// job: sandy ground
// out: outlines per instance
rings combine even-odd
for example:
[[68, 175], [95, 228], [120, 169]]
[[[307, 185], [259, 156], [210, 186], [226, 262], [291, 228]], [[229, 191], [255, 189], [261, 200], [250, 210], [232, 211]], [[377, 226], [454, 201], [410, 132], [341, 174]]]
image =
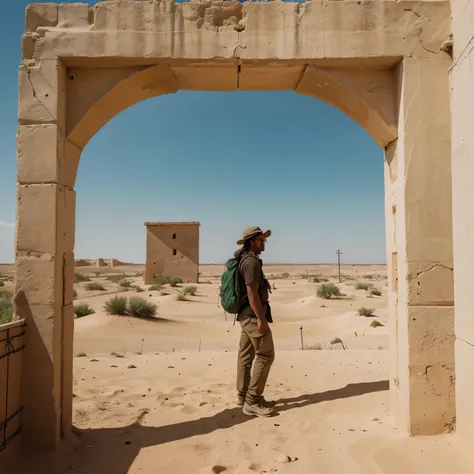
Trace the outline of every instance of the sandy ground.
[[[388, 349], [387, 311], [385, 266], [361, 266], [357, 268], [359, 275], [342, 268], [350, 279], [343, 279], [340, 289], [345, 296], [336, 299], [324, 300], [316, 296], [317, 283], [312, 282], [311, 275], [321, 274], [337, 284], [337, 279], [330, 276], [336, 273], [337, 267], [270, 266], [265, 269], [273, 287], [271, 301], [274, 320], [273, 331], [276, 343], [280, 350], [301, 350], [301, 331], [304, 347], [342, 349], [341, 344], [331, 346], [329, 342], [339, 337], [347, 349]], [[204, 266], [201, 270], [201, 280], [195, 297], [188, 297], [188, 301], [177, 301], [177, 295], [183, 288], [164, 287], [163, 293], [146, 291], [137, 294], [158, 304], [158, 319], [152, 322], [123, 317], [111, 317], [104, 313], [103, 306], [113, 293], [122, 290], [117, 284], [112, 284], [101, 276], [91, 275], [92, 280], [102, 283], [108, 291], [102, 292], [88, 292], [83, 289], [87, 283], [75, 284], [78, 297], [76, 304], [87, 303], [95, 310], [97, 314], [76, 320], [75, 352], [88, 353], [133, 352], [192, 350], [235, 350], [239, 334], [238, 325], [233, 327], [233, 316], [225, 314], [219, 303], [218, 290], [222, 266]], [[358, 281], [370, 283], [382, 291], [382, 296], [370, 297], [367, 291], [354, 289]], [[362, 305], [375, 310], [375, 317], [367, 318], [355, 316]], [[145, 290], [150, 286], [143, 284], [143, 277], [133, 277], [128, 279]], [[140, 268], [125, 267], [114, 271], [135, 275]], [[383, 327], [371, 328], [370, 324], [374, 319], [383, 323]], [[124, 295], [135, 295], [135, 291], [131, 290]], [[371, 279], [363, 279], [363, 275], [371, 275]], [[285, 272], [290, 274], [288, 278], [282, 278]]]
[[46, 473], [109, 474], [240, 473], [357, 474], [472, 473], [456, 443], [455, 436], [408, 438], [396, 429], [389, 413], [388, 394], [387, 351], [279, 351], [266, 392], [267, 398], [277, 401], [277, 414], [270, 419], [246, 418], [234, 403], [235, 353], [207, 352], [128, 355], [124, 358], [101, 356], [75, 359], [75, 433], [71, 444], [61, 455], [40, 458], [33, 456], [20, 465], [20, 472], [40, 474]]
[[[74, 399], [74, 433], [60, 454], [24, 457], [17, 473], [135, 474], [276, 473], [323, 474], [474, 473], [453, 434], [436, 437], [410, 438], [397, 429], [389, 411], [388, 334], [385, 266], [344, 266], [341, 298], [324, 300], [316, 296], [317, 283], [312, 281], [315, 275], [337, 283], [335, 266], [268, 266], [264, 267], [273, 287], [271, 301], [275, 322], [272, 326], [277, 354], [265, 395], [277, 402], [275, 416], [268, 419], [247, 418], [235, 404], [236, 349], [240, 333], [230, 314], [226, 317], [218, 301], [218, 288], [222, 266], [203, 266], [196, 296], [178, 302], [177, 295], [183, 288], [164, 287], [163, 292], [149, 291], [140, 274], [144, 266], [116, 268], [77, 268], [105, 286], [106, 292], [86, 291], [84, 282], [75, 284], [77, 295], [75, 304], [88, 303], [97, 313], [75, 320]], [[136, 297], [135, 288], [125, 292], [119, 285], [106, 280], [108, 273], [123, 273], [136, 285], [145, 290], [137, 294], [158, 304], [158, 317], [151, 321], [124, 316], [108, 316], [103, 310], [104, 303], [116, 293]], [[382, 291], [382, 296], [371, 296], [367, 291], [354, 289], [357, 282], [369, 282]], [[374, 317], [359, 317], [356, 312], [362, 306], [374, 309]], [[378, 321], [383, 326], [371, 327], [371, 321]], [[330, 344], [337, 336], [343, 343]]]

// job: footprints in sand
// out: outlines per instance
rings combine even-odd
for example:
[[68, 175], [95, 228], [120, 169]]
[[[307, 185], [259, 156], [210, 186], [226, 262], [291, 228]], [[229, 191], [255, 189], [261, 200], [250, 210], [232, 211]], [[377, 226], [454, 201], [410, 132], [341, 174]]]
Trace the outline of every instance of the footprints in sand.
[[229, 384], [219, 383], [213, 383], [205, 386], [205, 388], [197, 387], [193, 390], [180, 386], [173, 387], [169, 392], [161, 392], [156, 395], [156, 399], [163, 408], [179, 409], [179, 411], [187, 415], [193, 415], [199, 413], [206, 412], [210, 409], [216, 409], [228, 407], [235, 404], [235, 394]]
[[182, 409], [181, 408], [181, 412], [190, 415], [196, 413], [199, 411], [198, 409], [191, 405], [184, 405]]

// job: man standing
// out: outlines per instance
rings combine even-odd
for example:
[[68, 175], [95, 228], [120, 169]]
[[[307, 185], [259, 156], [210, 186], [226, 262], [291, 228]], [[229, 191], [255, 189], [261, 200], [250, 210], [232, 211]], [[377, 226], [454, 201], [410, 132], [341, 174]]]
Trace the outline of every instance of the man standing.
[[[238, 265], [241, 302], [237, 317], [241, 327], [241, 335], [238, 356], [237, 379], [238, 405], [243, 407], [243, 413], [249, 416], [268, 417], [273, 413], [273, 409], [269, 407], [263, 396], [264, 390], [271, 366], [275, 356], [273, 339], [269, 324], [272, 320], [268, 297], [269, 284], [264, 275], [262, 268], [262, 263], [258, 256], [265, 250], [266, 239], [272, 234], [270, 230], [264, 232], [258, 227], [250, 227], [245, 230], [241, 240], [237, 241], [238, 245], [244, 246], [234, 254], [240, 261]], [[253, 373], [250, 372], [255, 358]]]

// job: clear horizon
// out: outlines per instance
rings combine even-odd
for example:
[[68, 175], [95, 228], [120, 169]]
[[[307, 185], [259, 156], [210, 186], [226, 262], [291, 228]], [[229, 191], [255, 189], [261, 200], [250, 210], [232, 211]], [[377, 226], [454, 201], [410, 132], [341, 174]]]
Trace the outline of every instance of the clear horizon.
[[[203, 92], [181, 91], [176, 94], [157, 97], [138, 104], [121, 113], [102, 128], [85, 148], [80, 161], [75, 189], [77, 194], [75, 259], [113, 258], [127, 262], [145, 262], [145, 221], [200, 221], [200, 263], [225, 262], [233, 253], [244, 228], [253, 225], [273, 229], [264, 257], [265, 263], [304, 264], [311, 262], [337, 263], [336, 249], [341, 248], [343, 264], [385, 264], [383, 152], [360, 126], [335, 108], [318, 100], [289, 91], [275, 92]], [[21, 55], [20, 41], [23, 30], [25, 8], [29, 1], [20, 0], [6, 5], [8, 20], [1, 34], [13, 46], [4, 53], [4, 69], [0, 81], [3, 107], [0, 116], [0, 141], [3, 153], [0, 180], [0, 261], [13, 263], [16, 175], [17, 78]]]

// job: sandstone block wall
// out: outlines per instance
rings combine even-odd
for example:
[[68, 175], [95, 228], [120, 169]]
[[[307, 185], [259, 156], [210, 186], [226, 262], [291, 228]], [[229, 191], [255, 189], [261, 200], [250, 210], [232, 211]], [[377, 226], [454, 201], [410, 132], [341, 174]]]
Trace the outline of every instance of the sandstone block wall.
[[474, 298], [473, 285], [474, 253], [474, 99], [474, 78], [472, 72], [474, 65], [474, 2], [467, 0], [452, 0], [453, 64], [450, 74], [451, 84], [453, 203], [455, 285], [454, 289], [455, 309], [455, 329], [456, 391], [457, 431], [470, 450], [474, 443], [474, 411], [473, 407], [474, 387], [473, 369], [474, 365]]
[[188, 283], [192, 282], [194, 283], [198, 282], [199, 262], [199, 223], [146, 223], [147, 232], [146, 243], [146, 261], [145, 284], [153, 284], [155, 275], [159, 274], [167, 276], [174, 276], [182, 278], [184, 282]]

